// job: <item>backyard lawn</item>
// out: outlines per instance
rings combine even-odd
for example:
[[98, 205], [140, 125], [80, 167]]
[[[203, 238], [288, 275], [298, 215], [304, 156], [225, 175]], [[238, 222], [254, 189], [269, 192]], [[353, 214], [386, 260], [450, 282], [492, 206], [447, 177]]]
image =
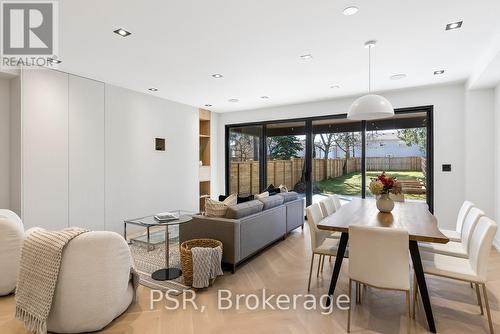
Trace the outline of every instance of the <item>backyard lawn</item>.
[[[323, 193], [329, 193], [350, 196], [361, 196], [361, 172], [354, 172], [338, 177], [315, 182], [315, 186]], [[400, 180], [423, 179], [423, 173], [420, 171], [392, 171], [386, 173], [391, 176], [395, 177]], [[425, 200], [425, 194], [405, 194], [405, 198], [417, 200]], [[371, 171], [367, 173], [366, 185], [368, 186], [372, 179], [381, 174], [381, 172]], [[371, 196], [368, 189], [367, 196]]]

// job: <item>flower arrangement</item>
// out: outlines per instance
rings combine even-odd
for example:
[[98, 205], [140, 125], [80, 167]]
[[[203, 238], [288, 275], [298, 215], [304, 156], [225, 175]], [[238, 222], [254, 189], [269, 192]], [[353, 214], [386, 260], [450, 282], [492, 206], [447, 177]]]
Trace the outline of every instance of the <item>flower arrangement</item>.
[[384, 172], [376, 178], [373, 178], [369, 186], [370, 191], [375, 195], [390, 194], [388, 193], [397, 194], [401, 194], [402, 190], [402, 186], [400, 182], [398, 182], [396, 178], [388, 176]]

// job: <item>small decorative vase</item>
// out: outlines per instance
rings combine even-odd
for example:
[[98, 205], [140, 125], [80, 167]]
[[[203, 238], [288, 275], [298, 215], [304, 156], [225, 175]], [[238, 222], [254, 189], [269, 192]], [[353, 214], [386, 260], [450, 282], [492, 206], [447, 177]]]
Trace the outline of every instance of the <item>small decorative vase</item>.
[[385, 213], [389, 213], [393, 210], [394, 206], [394, 201], [390, 198], [389, 194], [383, 194], [377, 199], [376, 204], [376, 205], [379, 211]]

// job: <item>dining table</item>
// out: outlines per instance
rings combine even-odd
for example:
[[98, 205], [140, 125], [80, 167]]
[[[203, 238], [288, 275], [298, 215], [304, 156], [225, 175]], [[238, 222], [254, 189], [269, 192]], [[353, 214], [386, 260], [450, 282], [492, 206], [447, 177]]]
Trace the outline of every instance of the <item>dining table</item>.
[[430, 211], [427, 203], [414, 201], [395, 202], [394, 209], [389, 213], [380, 212], [377, 208], [375, 199], [355, 199], [343, 205], [334, 213], [321, 220], [317, 225], [318, 229], [341, 233], [333, 271], [328, 293], [330, 297], [327, 302], [329, 307], [337, 283], [349, 238], [349, 225], [360, 225], [389, 228], [398, 228], [407, 230], [409, 234], [409, 250], [428, 324], [430, 332], [436, 333], [436, 328], [419, 250], [418, 242], [425, 242], [446, 244], [450, 240], [439, 230], [437, 219]]

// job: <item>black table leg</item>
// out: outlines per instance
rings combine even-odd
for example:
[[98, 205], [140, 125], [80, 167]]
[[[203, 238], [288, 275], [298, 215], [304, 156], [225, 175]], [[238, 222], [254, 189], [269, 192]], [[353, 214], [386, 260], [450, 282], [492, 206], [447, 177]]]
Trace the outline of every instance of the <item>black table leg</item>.
[[333, 272], [328, 294], [331, 297], [327, 299], [326, 306], [329, 307], [331, 303], [340, 271], [344, 257], [348, 241], [348, 233], [343, 232], [340, 239], [339, 243]]
[[436, 333], [436, 330], [430, 300], [424, 274], [420, 255], [417, 241], [409, 240], [409, 248], [418, 285], [428, 324], [430, 332]]

